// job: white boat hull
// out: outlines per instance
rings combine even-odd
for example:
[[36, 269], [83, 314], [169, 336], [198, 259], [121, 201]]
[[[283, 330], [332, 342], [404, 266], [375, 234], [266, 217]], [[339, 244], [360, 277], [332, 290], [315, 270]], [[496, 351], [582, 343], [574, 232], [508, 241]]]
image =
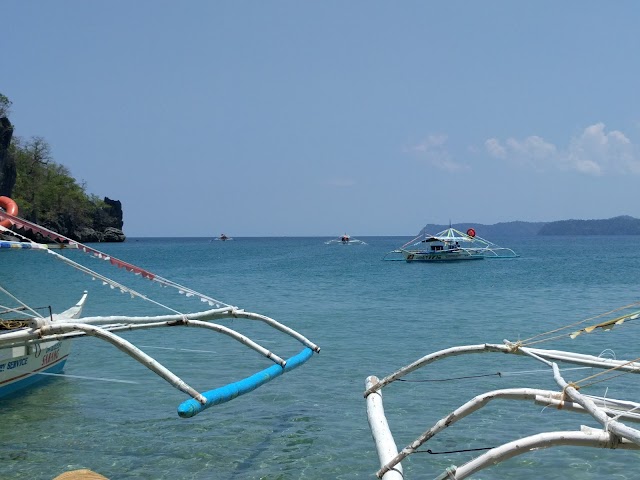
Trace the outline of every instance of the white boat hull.
[[413, 251], [402, 251], [403, 256], [407, 262], [447, 262], [456, 261], [479, 260], [485, 258], [481, 255], [474, 255], [462, 250], [457, 250], [453, 251], [441, 251], [435, 252]]
[[0, 397], [12, 394], [47, 378], [46, 374], [62, 372], [71, 348], [71, 340], [54, 341], [26, 346], [9, 347], [0, 349]]

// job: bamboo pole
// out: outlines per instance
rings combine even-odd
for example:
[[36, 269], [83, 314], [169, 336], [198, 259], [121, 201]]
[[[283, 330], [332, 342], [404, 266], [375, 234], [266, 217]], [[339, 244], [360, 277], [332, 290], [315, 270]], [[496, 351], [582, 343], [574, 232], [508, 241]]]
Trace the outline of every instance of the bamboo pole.
[[537, 396], [541, 396], [548, 397], [556, 392], [546, 390], [523, 388], [508, 389], [491, 391], [475, 397], [461, 406], [445, 417], [441, 419], [433, 426], [426, 431], [394, 457], [388, 460], [377, 473], [378, 478], [382, 478], [383, 474], [391, 469], [405, 458], [410, 455], [416, 452], [418, 448], [444, 429], [449, 427], [462, 419], [487, 405], [490, 401], [498, 399], [517, 400], [535, 400]]
[[554, 377], [557, 383], [570, 398], [581, 406], [590, 413], [592, 417], [598, 421], [603, 426], [605, 430], [623, 438], [625, 438], [640, 446], [640, 431], [627, 426], [626, 425], [611, 418], [589, 398], [579, 393], [578, 390], [566, 382], [561, 375], [558, 366], [554, 362], [553, 367]]
[[515, 456], [530, 452], [535, 449], [543, 449], [556, 446], [572, 446], [602, 448], [617, 448], [635, 450], [640, 449], [639, 445], [623, 440], [618, 443], [615, 436], [611, 433], [582, 427], [584, 431], [568, 431], [546, 432], [523, 438], [510, 442], [490, 450], [459, 467], [454, 467], [448, 475], [439, 477], [449, 479], [462, 480], [476, 473], [481, 470], [505, 461]]
[[[398, 455], [398, 451], [385, 416], [382, 395], [379, 391], [371, 395], [367, 396], [366, 401], [368, 421], [376, 448], [381, 467], [384, 466]], [[396, 463], [394, 466], [386, 470], [381, 475], [378, 471], [377, 477], [386, 480], [403, 480], [403, 470], [400, 463]], [[371, 376], [366, 379], [366, 388], [368, 389], [380, 380], [375, 376]]]
[[[584, 414], [589, 413], [583, 407], [576, 403], [571, 401], [561, 399], [562, 394], [555, 394], [555, 398], [539, 396], [535, 398], [535, 404], [547, 407], [551, 406], [560, 410], [571, 411]], [[614, 399], [605, 399], [595, 402], [608, 416], [621, 418], [633, 422], [640, 422], [640, 413], [636, 413], [630, 412], [628, 409], [608, 408], [613, 406], [618, 402]], [[636, 408], [640, 408], [638, 404]]]
[[64, 322], [59, 324], [51, 324], [41, 328], [42, 332], [45, 336], [48, 332], [64, 332], [66, 329], [71, 330], [82, 330], [88, 335], [94, 336], [102, 339], [110, 343], [145, 366], [165, 380], [174, 387], [202, 403], [206, 402], [206, 399], [197, 391], [160, 363], [129, 342], [122, 338], [97, 326], [88, 325], [79, 323]]
[[571, 352], [520, 347], [506, 340], [507, 345], [493, 344], [483, 344], [456, 346], [431, 353], [385, 377], [376, 384], [368, 388], [364, 393], [365, 397], [398, 379], [416, 370], [432, 363], [446, 358], [469, 354], [486, 353], [490, 352], [520, 355], [528, 355], [533, 354], [545, 359], [561, 361], [567, 363], [604, 369], [616, 367], [622, 370], [632, 373], [640, 373], [640, 363], [633, 363]]

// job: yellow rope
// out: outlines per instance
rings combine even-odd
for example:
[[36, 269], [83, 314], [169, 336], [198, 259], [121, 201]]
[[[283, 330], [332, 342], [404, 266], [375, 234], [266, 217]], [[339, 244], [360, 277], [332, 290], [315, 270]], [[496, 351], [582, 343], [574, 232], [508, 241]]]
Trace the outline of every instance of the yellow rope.
[[571, 387], [575, 389], [575, 390], [579, 390], [580, 388], [576, 383], [572, 382], [569, 382], [563, 389], [561, 393], [561, 396], [559, 400], [559, 405], [558, 403], [557, 409], [560, 410], [563, 408], [565, 400], [567, 396], [566, 391], [567, 388]]
[[[528, 342], [523, 346], [529, 346], [554, 340], [561, 338], [565, 338], [567, 334], [562, 334], [556, 336], [542, 339], [532, 342]], [[531, 337], [532, 339], [545, 334], [541, 334], [539, 335], [534, 336], [536, 337]]]
[[4, 321], [0, 321], [0, 330], [11, 330], [26, 327], [30, 324], [28, 320], [24, 321], [20, 320], [2, 320]]
[[[584, 378], [576, 382], [576, 384], [585, 382], [586, 381], [603, 375], [608, 374], [623, 367], [634, 363], [639, 361], [640, 357], [633, 360], [629, 361], [619, 365]], [[628, 371], [624, 371], [616, 375], [607, 377], [600, 380], [582, 385], [585, 387], [587, 387], [616, 377], [625, 374], [632, 373]]]
[[[599, 383], [610, 380], [619, 376], [621, 376], [632, 372], [624, 371], [617, 374], [618, 375], [613, 375], [603, 379], [589, 383], [584, 385], [584, 387], [587, 387], [592, 386]], [[601, 373], [610, 373], [612, 369]]]
[[521, 341], [517, 341], [519, 342], [511, 343], [508, 345], [508, 349], [510, 353], [514, 353], [517, 352], [522, 345], [522, 343]]
[[[634, 303], [611, 310], [576, 322], [571, 324], [567, 325], [541, 333], [520, 341], [521, 346], [522, 345], [528, 346], [553, 340], [564, 337], [567, 334], [563, 334], [548, 338], [545, 338], [532, 342], [534, 339], [545, 336], [583, 324], [611, 314], [617, 312], [634, 307], [639, 306], [640, 302], [634, 302]], [[624, 315], [613, 320], [619, 320], [632, 315], [637, 312]]]

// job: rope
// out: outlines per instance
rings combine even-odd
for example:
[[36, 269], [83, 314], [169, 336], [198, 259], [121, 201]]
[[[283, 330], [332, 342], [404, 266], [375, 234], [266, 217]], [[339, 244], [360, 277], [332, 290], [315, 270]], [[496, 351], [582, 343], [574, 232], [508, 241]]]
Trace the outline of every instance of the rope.
[[37, 317], [42, 318], [42, 315], [41, 315], [30, 307], [21, 301], [16, 297], [9, 292], [0, 285], [0, 290], [4, 293], [9, 297], [18, 303], [22, 306], [21, 310], [28, 310], [32, 312], [34, 317]]
[[[488, 374], [483, 374], [467, 376], [436, 379], [421, 379], [413, 380], [401, 378], [395, 380], [401, 382], [414, 383], [442, 382], [477, 378], [495, 376], [501, 377], [506, 376], [529, 375], [541, 373], [547, 373], [548, 369], [539, 369], [535, 370], [529, 370], [506, 372], [499, 372]], [[570, 368], [566, 368], [562, 369], [563, 373], [565, 371], [577, 370], [592, 369], [592, 367], [574, 367]]]
[[522, 341], [519, 341], [508, 345], [508, 348], [510, 353], [514, 353], [518, 351], [518, 350], [522, 345]]
[[64, 256], [50, 250], [46, 251], [65, 263], [82, 272], [100, 280], [104, 283], [107, 284], [113, 288], [117, 288], [124, 293], [128, 293], [133, 297], [137, 297], [173, 312], [177, 314], [181, 314], [183, 313], [154, 300], [153, 300], [146, 296], [107, 277], [100, 274], [83, 265], [76, 262]]
[[531, 342], [535, 338], [542, 337], [568, 329], [587, 322], [595, 320], [619, 311], [639, 306], [640, 302], [634, 302], [634, 303], [623, 306], [576, 322], [571, 324], [567, 325], [532, 336], [522, 341], [523, 345], [532, 345], [564, 337], [566, 335], [564, 334]]
[[501, 377], [503, 375], [499, 372], [495, 372], [497, 373], [468, 376], [447, 378], [441, 379], [431, 379], [413, 380], [409, 380], [401, 378], [397, 379], [397, 381], [412, 383], [437, 382], [441, 382], [457, 380], [466, 379], [485, 377], [493, 376], [497, 376]]
[[[567, 334], [565, 333], [563, 334], [558, 335], [551, 337], [545, 338], [535, 341], [528, 341], [523, 345], [526, 346], [530, 346], [559, 339], [561, 338], [565, 338]], [[538, 336], [543, 335], [545, 334], [541, 334], [530, 338], [535, 338]], [[565, 327], [561, 327], [564, 329], [565, 328], [569, 328], [569, 326]]]
[[[227, 304], [160, 276], [147, 271], [102, 252], [65, 237], [42, 226], [33, 223], [15, 216], [15, 221], [11, 222], [19, 228], [25, 228], [45, 236], [51, 239], [67, 241], [77, 246], [82, 252], [90, 254], [100, 259], [108, 260], [112, 263], [131, 271], [133, 271], [137, 274], [141, 274], [146, 278], [154, 282], [177, 289], [180, 293], [188, 296], [196, 296], [202, 301], [218, 307], [222, 305], [226, 307], [232, 307]], [[167, 309], [168, 307], [161, 305]], [[14, 217], [10, 216], [12, 220]], [[63, 258], [67, 257], [59, 256]]]
[[15, 320], [2, 320], [4, 321], [0, 321], [0, 330], [12, 330], [29, 326], [29, 321]]
[[429, 449], [425, 450], [417, 450], [413, 452], [415, 453], [426, 453], [435, 455], [440, 454], [445, 454], [458, 453], [476, 451], [490, 450], [496, 447], [484, 447], [482, 448], [466, 449], [450, 451], [434, 452], [433, 451]]
[[[525, 375], [541, 373], [547, 373], [550, 371], [547, 369], [539, 369], [537, 370], [525, 370], [517, 372], [502, 372], [502, 376], [506, 376]], [[562, 372], [573, 370], [578, 370], [591, 369], [594, 367], [572, 367], [570, 368], [562, 368]]]
[[[612, 372], [625, 366], [636, 362], [640, 360], [638, 357], [637, 359], [629, 361], [625, 363], [597, 373], [577, 381], [569, 383], [563, 388], [559, 406], [558, 404], [558, 409], [562, 409], [562, 407], [566, 397], [566, 390], [569, 386], [579, 391], [581, 387], [586, 388], [632, 372], [627, 371], [623, 371], [615, 375], [611, 375]], [[588, 380], [599, 377], [604, 375], [608, 375], [605, 378], [587, 383], [583, 383]], [[612, 418], [615, 420], [620, 417], [624, 412]], [[633, 408], [631, 411], [637, 410], [640, 406]], [[607, 430], [606, 425], [604, 430]]]
[[[606, 381], [631, 372], [627, 372], [625, 371], [619, 373], [615, 375], [612, 375], [606, 378], [583, 385], [585, 387], [587, 387]], [[610, 370], [606, 371], [600, 373], [610, 373]]]
[[590, 376], [584, 378], [574, 383], [579, 384], [591, 379], [604, 375], [608, 374], [609, 376], [600, 380], [588, 383], [582, 385], [583, 387], [587, 387], [622, 375], [630, 373], [629, 371], [624, 371], [615, 375], [610, 375], [614, 371], [631, 364], [640, 361], [640, 357], [635, 359], [611, 368], [607, 370], [599, 372]]

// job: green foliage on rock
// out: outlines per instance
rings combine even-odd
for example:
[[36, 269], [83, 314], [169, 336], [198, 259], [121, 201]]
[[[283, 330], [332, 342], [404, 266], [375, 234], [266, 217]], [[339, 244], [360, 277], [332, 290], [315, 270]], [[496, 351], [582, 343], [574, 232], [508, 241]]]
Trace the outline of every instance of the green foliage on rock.
[[49, 145], [41, 138], [37, 137], [25, 142], [15, 140], [9, 149], [15, 160], [17, 173], [15, 186], [12, 198], [18, 203], [20, 216], [59, 232], [73, 236], [75, 231], [95, 227], [95, 219], [100, 218], [100, 223], [109, 226], [116, 226], [118, 220], [108, 215], [108, 207], [103, 200], [94, 195], [87, 194], [84, 184], [78, 184], [65, 166], [58, 164], [51, 159]]
[[6, 96], [1, 93], [0, 94], [0, 118], [4, 117], [8, 117], [10, 113], [10, 108], [12, 104], [12, 102]]
[[3, 188], [4, 194], [9, 196], [18, 204], [19, 216], [79, 241], [123, 241], [122, 224], [122, 212], [120, 202], [88, 194], [84, 184], [79, 184], [71, 175], [66, 167], [53, 161], [50, 146], [42, 137], [33, 137], [27, 140], [12, 135], [13, 127], [7, 118], [11, 104], [8, 98], [0, 93], [0, 116], [3, 120], [4, 126], [0, 125], [0, 129], [4, 129], [6, 140], [0, 152], [0, 179], [4, 179]]

